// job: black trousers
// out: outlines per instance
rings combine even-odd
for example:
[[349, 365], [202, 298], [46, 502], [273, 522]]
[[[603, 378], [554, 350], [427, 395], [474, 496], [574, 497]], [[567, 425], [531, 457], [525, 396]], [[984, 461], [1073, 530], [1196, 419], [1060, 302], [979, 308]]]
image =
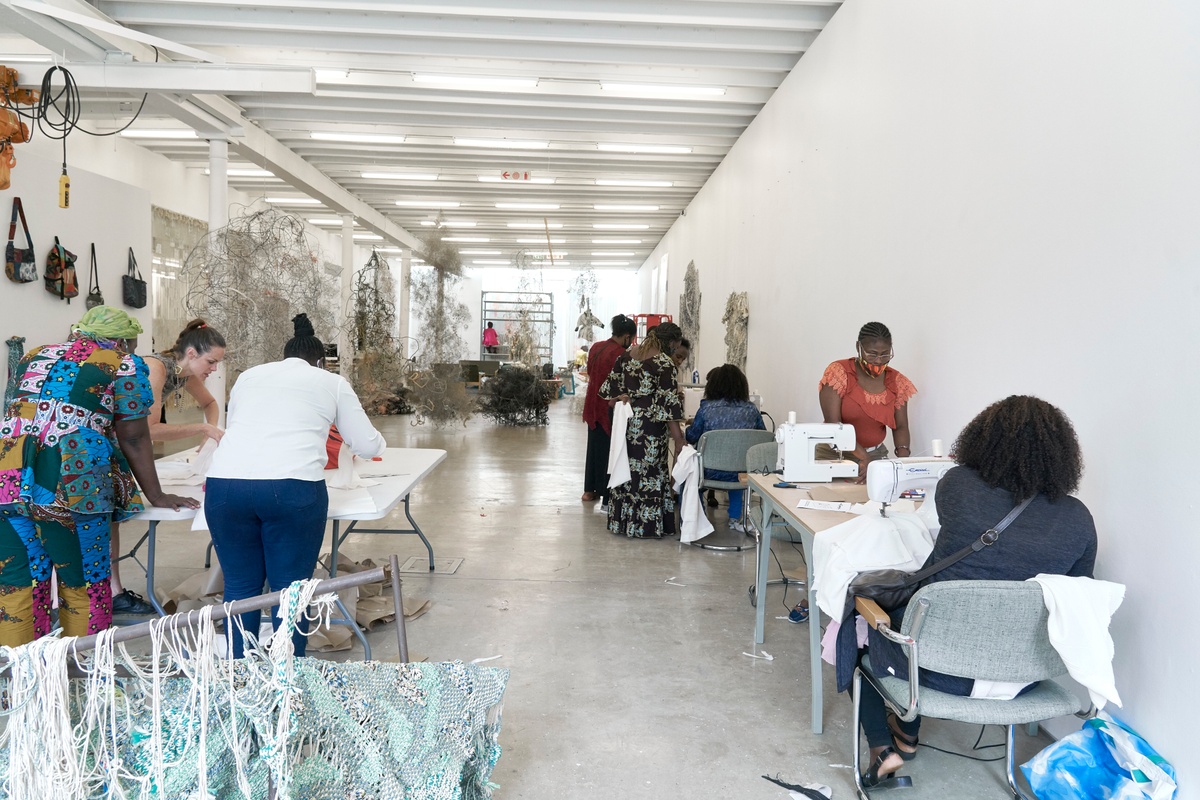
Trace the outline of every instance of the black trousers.
[[585, 464], [584, 491], [598, 494], [606, 503], [609, 495], [608, 485], [609, 479], [608, 464], [611, 436], [598, 424], [594, 427], [589, 429]]

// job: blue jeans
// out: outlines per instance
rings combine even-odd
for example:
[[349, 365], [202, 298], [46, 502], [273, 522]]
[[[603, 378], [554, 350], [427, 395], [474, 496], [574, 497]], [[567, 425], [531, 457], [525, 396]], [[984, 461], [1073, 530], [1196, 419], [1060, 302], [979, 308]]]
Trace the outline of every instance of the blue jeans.
[[[267, 583], [271, 592], [282, 590], [294, 581], [312, 578], [324, 534], [328, 505], [328, 493], [325, 481], [224, 479], [210, 478], [206, 485], [204, 510], [225, 580], [223, 600], [227, 602], [259, 596]], [[307, 623], [302, 620], [293, 638], [296, 656], [305, 656]], [[261, 611], [241, 614], [242, 627], [256, 636], [259, 630]], [[238, 626], [231, 619], [233, 657], [240, 658], [244, 653], [243, 638]], [[279, 628], [278, 605], [271, 610], [274, 627]]]
[[728, 512], [730, 520], [737, 521], [741, 520], [743, 508], [743, 502], [745, 494], [745, 490], [728, 492], [729, 508]]

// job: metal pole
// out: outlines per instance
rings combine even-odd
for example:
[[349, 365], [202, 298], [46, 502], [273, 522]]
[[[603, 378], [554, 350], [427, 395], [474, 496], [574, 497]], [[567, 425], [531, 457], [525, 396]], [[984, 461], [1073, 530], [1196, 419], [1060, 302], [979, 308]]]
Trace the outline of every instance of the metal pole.
[[397, 555], [391, 554], [389, 564], [391, 575], [391, 583], [396, 615], [395, 619], [399, 650], [399, 659], [401, 663], [407, 663], [409, 659], [406, 631], [406, 625], [402, 600], [401, 580], [399, 576], [399, 565]]

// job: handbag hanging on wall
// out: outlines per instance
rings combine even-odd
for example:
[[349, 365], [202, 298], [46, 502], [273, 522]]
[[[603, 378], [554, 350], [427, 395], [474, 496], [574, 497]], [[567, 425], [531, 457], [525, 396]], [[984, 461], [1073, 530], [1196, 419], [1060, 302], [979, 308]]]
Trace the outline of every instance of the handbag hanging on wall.
[[60, 244], [59, 237], [55, 236], [55, 243], [47, 260], [45, 276], [45, 287], [47, 291], [61, 299], [66, 299], [69, 303], [71, 298], [78, 296], [79, 291], [75, 264], [77, 257]]
[[889, 613], [905, 605], [920, 588], [923, 581], [969, 555], [995, 543], [1001, 533], [1028, 507], [1033, 498], [1028, 498], [1011, 510], [1000, 523], [985, 532], [968, 546], [924, 569], [914, 573], [893, 569], [874, 570], [858, 574], [848, 588], [848, 595], [873, 600], [885, 611]]
[[122, 286], [123, 302], [128, 306], [134, 308], [142, 308], [146, 306], [147, 300], [146, 282], [143, 280], [132, 248], [128, 249], [127, 274], [122, 277]]
[[[5, 273], [10, 280], [19, 283], [29, 283], [37, 280], [38, 274], [34, 250], [23, 210], [23, 206], [19, 197], [14, 197], [12, 205], [12, 216], [5, 254]], [[15, 248], [15, 242], [16, 224], [19, 217], [27, 243], [27, 248]]]
[[91, 245], [91, 261], [89, 285], [89, 291], [85, 301], [85, 306], [90, 309], [106, 304], [99, 287], [98, 273], [95, 246], [93, 242]]

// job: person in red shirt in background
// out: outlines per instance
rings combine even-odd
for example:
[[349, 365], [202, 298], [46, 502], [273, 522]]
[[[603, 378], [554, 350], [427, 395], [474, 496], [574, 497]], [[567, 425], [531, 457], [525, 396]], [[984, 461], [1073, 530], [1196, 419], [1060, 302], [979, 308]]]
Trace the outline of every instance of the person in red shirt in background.
[[819, 385], [819, 399], [825, 423], [849, 423], [855, 427], [856, 447], [843, 455], [859, 463], [859, 481], [865, 480], [866, 468], [870, 461], [888, 457], [888, 451], [884, 443], [888, 429], [892, 429], [896, 457], [911, 456], [911, 438], [907, 409], [908, 400], [918, 392], [910, 380], [889, 365], [894, 355], [891, 333], [883, 323], [869, 322], [861, 328], [856, 345], [857, 357], [833, 362], [826, 368]]
[[582, 418], [589, 428], [585, 463], [584, 492], [581, 499], [587, 502], [599, 499], [606, 504], [608, 496], [608, 461], [610, 445], [612, 410], [610, 403], [599, 396], [599, 390], [611, 372], [617, 359], [630, 345], [637, 332], [636, 320], [618, 313], [611, 321], [611, 338], [593, 345], [588, 353], [587, 366], [588, 381]]
[[499, 343], [498, 334], [491, 321], [488, 321], [483, 334], [482, 343], [489, 354], [496, 354]]

